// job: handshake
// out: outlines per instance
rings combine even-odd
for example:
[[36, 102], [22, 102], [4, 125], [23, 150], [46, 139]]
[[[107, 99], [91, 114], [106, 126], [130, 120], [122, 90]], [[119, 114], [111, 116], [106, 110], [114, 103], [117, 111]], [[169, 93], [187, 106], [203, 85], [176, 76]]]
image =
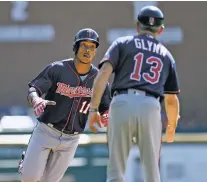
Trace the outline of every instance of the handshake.
[[89, 112], [88, 119], [89, 123], [89, 127], [90, 129], [93, 133], [97, 133], [98, 132], [98, 128], [102, 128], [102, 126], [107, 127], [108, 125], [108, 118], [109, 120], [108, 113], [109, 111], [108, 110], [106, 111], [105, 112], [100, 114], [97, 110], [97, 112]]

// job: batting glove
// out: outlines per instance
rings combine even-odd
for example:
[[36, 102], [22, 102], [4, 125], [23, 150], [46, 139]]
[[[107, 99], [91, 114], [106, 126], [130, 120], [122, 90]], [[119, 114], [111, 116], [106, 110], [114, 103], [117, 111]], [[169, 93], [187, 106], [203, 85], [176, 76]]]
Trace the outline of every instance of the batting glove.
[[108, 110], [104, 112], [101, 116], [101, 121], [105, 128], [106, 127], [108, 126], [108, 122], [109, 114], [108, 113], [109, 111]]
[[47, 105], [56, 105], [56, 102], [52, 101], [45, 100], [40, 97], [36, 98], [35, 98], [32, 103], [32, 105], [34, 112], [36, 116], [40, 116], [44, 111]]

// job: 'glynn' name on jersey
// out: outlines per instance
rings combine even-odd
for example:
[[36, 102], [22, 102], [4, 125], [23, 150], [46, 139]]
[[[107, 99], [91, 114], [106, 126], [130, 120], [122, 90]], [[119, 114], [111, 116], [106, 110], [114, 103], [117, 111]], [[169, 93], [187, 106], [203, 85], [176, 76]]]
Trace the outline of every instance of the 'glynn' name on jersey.
[[135, 38], [134, 40], [136, 48], [152, 52], [163, 56], [164, 58], [166, 55], [167, 51], [165, 47], [161, 44], [160, 43], [156, 44], [156, 43], [149, 40], [139, 39], [140, 38]]

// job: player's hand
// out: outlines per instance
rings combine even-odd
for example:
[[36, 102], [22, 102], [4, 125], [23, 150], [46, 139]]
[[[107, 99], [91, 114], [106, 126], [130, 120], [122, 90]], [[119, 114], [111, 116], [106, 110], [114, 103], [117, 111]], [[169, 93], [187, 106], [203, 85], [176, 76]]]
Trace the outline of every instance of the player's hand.
[[101, 117], [99, 112], [89, 112], [88, 118], [90, 130], [95, 133], [97, 133], [98, 132], [96, 127], [94, 126], [97, 125], [98, 125], [99, 128], [101, 128]]
[[56, 105], [56, 102], [54, 101], [45, 100], [40, 97], [37, 98], [36, 98], [32, 101], [32, 105], [34, 112], [36, 116], [40, 116], [44, 111], [44, 109], [45, 109], [47, 105]]
[[175, 134], [176, 127], [174, 126], [170, 126], [169, 124], [166, 129], [166, 141], [167, 143], [171, 143], [174, 142]]
[[101, 115], [101, 122], [105, 128], [106, 127], [108, 126], [108, 116], [109, 118], [108, 113], [109, 111], [108, 110], [106, 111], [102, 114]]

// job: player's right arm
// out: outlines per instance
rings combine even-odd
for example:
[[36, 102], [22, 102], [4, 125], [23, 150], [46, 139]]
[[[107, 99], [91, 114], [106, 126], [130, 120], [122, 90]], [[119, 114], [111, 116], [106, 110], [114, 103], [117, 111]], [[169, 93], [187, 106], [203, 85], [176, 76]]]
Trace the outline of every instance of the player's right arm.
[[111, 97], [109, 85], [109, 82], [106, 87], [103, 95], [99, 106], [99, 110], [101, 117], [101, 121], [104, 126], [107, 127], [108, 123], [108, 116], [110, 103], [112, 98]]
[[[92, 91], [93, 89], [90, 106], [90, 110], [93, 110], [99, 108], [101, 102], [101, 98], [105, 97], [104, 96], [104, 91], [107, 86], [109, 78], [114, 70], [116, 69], [119, 58], [119, 52], [120, 52], [119, 48], [119, 44], [117, 40], [115, 40], [109, 48], [105, 54], [103, 59], [102, 60], [99, 65], [99, 69], [100, 69], [94, 81]], [[95, 112], [90, 112], [88, 118], [90, 128], [95, 134], [97, 131], [97, 130], [94, 125], [95, 123], [98, 124], [99, 127], [101, 127], [100, 115], [99, 114], [101, 113]], [[107, 122], [105, 122], [105, 127], [107, 124]]]
[[176, 64], [171, 54], [169, 54], [170, 64], [168, 77], [165, 84], [164, 88], [165, 98], [165, 108], [168, 120], [168, 123], [166, 131], [166, 136], [167, 142], [173, 142], [177, 125], [178, 120], [180, 116], [179, 115], [180, 109], [179, 104], [179, 100], [177, 96], [177, 93], [178, 95], [180, 91], [179, 87], [178, 78], [176, 70]]
[[48, 92], [54, 82], [55, 73], [54, 70], [53, 65], [48, 65], [39, 75], [28, 84], [29, 86], [27, 100], [28, 98], [28, 101], [32, 106], [36, 116], [38, 116], [42, 114], [43, 113], [46, 106], [47, 105], [53, 105], [57, 104], [53, 101], [44, 100], [41, 96], [46, 93]]

